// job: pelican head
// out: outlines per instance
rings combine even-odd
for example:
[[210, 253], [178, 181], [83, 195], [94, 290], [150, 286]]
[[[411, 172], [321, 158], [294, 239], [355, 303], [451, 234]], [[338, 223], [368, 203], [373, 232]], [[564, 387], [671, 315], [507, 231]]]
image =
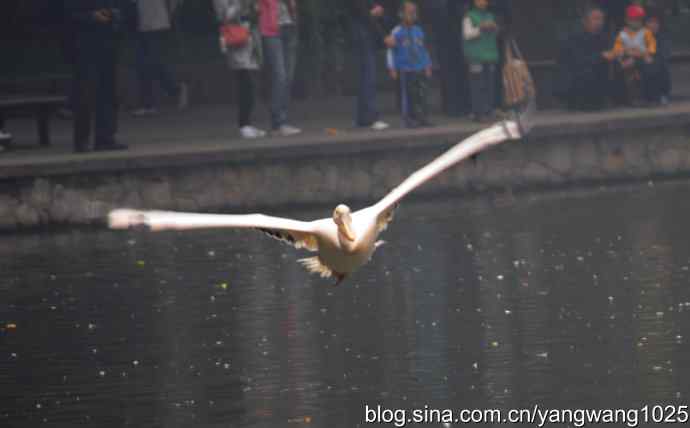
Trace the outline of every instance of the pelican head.
[[343, 204], [339, 204], [335, 209], [333, 215], [333, 221], [338, 227], [339, 234], [346, 238], [349, 241], [355, 241], [356, 237], [352, 229], [352, 222], [351, 211], [349, 207]]

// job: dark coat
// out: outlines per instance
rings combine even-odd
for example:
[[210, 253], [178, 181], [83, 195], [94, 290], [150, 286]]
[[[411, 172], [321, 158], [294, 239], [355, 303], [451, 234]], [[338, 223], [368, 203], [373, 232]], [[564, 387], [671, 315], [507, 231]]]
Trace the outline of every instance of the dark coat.
[[608, 38], [605, 34], [593, 34], [582, 31], [571, 36], [563, 43], [559, 53], [558, 64], [557, 95], [567, 95], [573, 87], [573, 83], [578, 80], [596, 83], [606, 78], [608, 71], [608, 64], [602, 56], [603, 52], [610, 49], [610, 44]]
[[[76, 33], [89, 33], [95, 35], [109, 35], [134, 29], [136, 26], [136, 4], [134, 0], [64, 0], [65, 17]], [[108, 9], [114, 12], [115, 19], [108, 23], [100, 23], [93, 16], [94, 12], [102, 9]]]

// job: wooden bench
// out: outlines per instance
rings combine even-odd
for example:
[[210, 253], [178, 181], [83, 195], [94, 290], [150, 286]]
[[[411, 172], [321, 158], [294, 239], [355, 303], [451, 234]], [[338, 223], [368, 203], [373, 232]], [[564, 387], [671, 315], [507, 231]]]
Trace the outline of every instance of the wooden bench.
[[67, 100], [66, 96], [47, 96], [29, 95], [23, 96], [0, 97], [0, 115], [6, 119], [12, 117], [27, 115], [36, 117], [39, 142], [42, 146], [48, 146], [51, 144], [50, 137], [50, 120], [54, 114], [58, 109], [66, 104]]

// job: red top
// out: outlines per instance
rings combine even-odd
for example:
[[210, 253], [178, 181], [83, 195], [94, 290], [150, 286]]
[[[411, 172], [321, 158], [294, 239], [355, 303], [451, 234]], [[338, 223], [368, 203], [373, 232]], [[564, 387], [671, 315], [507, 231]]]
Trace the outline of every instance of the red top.
[[279, 0], [260, 0], [259, 7], [259, 29], [262, 36], [270, 37], [279, 35], [279, 13], [280, 9]]

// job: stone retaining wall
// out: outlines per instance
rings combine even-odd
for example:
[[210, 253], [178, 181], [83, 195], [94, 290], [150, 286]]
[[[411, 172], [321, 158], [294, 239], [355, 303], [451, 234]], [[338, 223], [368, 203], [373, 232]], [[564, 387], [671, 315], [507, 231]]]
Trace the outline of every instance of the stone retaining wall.
[[[381, 196], [412, 172], [451, 146], [458, 138], [457, 132], [438, 133], [424, 137], [425, 141], [413, 143], [393, 140], [386, 143], [351, 145], [345, 150], [337, 144], [304, 146], [291, 150], [279, 147], [262, 150], [262, 156], [233, 156], [232, 162], [209, 153], [206, 160], [198, 156], [193, 163], [171, 166], [142, 166], [102, 171], [80, 172], [76, 175], [61, 173], [0, 179], [0, 229], [11, 229], [57, 224], [85, 224], [102, 221], [108, 210], [117, 207], [203, 211], [233, 210], [242, 212], [279, 205], [302, 203], [330, 203], [372, 200]], [[555, 124], [538, 126], [527, 141], [510, 142], [482, 154], [476, 163], [469, 161], [452, 169], [421, 189], [419, 193], [444, 191], [473, 192], [496, 188], [517, 188], [538, 185], [558, 185], [616, 179], [641, 179], [650, 177], [679, 175], [690, 172], [689, 121], [687, 114], [655, 121], [653, 125], [636, 122], [585, 124]]]

